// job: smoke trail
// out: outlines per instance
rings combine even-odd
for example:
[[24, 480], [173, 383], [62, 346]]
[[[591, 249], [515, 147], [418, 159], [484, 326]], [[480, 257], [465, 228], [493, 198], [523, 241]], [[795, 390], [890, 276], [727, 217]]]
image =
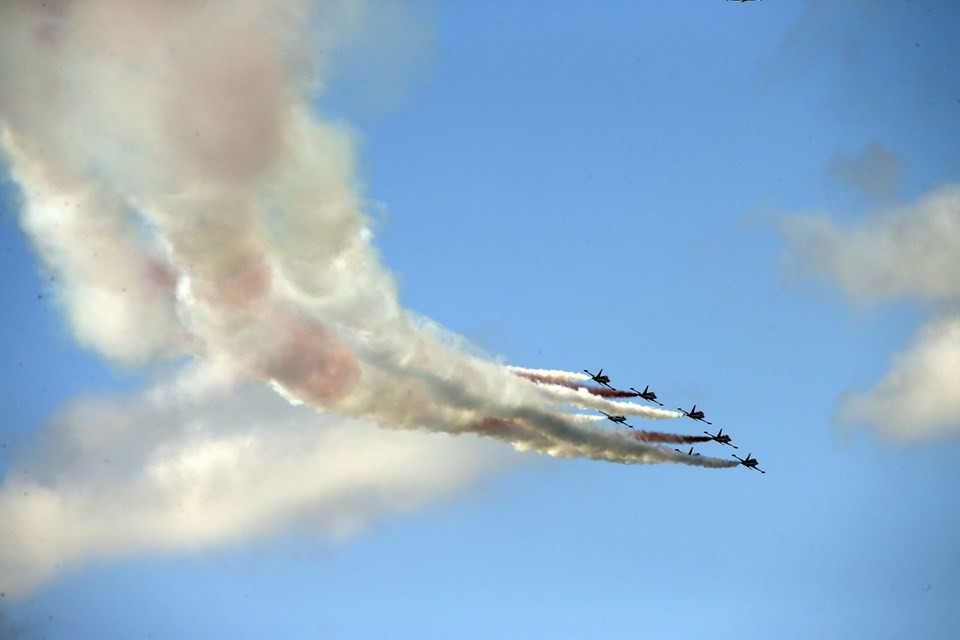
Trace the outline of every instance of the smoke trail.
[[[658, 442], [686, 444], [701, 442], [709, 439], [702, 436], [680, 436], [672, 434], [653, 432], [631, 432], [623, 429], [600, 431], [578, 425], [575, 421], [570, 421], [567, 416], [553, 416], [556, 432], [563, 432], [563, 438], [552, 439], [550, 434], [540, 433], [539, 450], [555, 457], [578, 457], [627, 464], [638, 464], [667, 461], [711, 468], [730, 468], [738, 466], [740, 462], [703, 456], [677, 456], [673, 450], [662, 447], [639, 443]], [[496, 419], [484, 419], [481, 427], [488, 430], [488, 435], [499, 437], [525, 428], [523, 419], [506, 420]], [[521, 451], [526, 448], [520, 444]]]
[[585, 424], [597, 423], [608, 419], [603, 415], [583, 414], [569, 414], [568, 419], [577, 423], [587, 423]]
[[[94, 0], [70, 3], [12, 1], [0, 5], [0, 143], [25, 202], [18, 216], [45, 269], [55, 276], [56, 292], [79, 343], [112, 361], [139, 367], [178, 358], [218, 373], [225, 386], [269, 384], [294, 404], [303, 404], [341, 421], [334, 427], [360, 460], [340, 467], [321, 490], [303, 480], [309, 469], [329, 465], [342, 451], [314, 433], [279, 442], [229, 422], [197, 437], [177, 395], [158, 391], [166, 403], [154, 408], [147, 399], [119, 423], [137, 425], [137, 415], [155, 415], [177, 427], [138, 440], [129, 428], [83, 419], [49, 431], [44, 449], [55, 458], [67, 450], [63, 468], [47, 459], [27, 489], [12, 480], [0, 489], [0, 519], [6, 528], [0, 563], [0, 583], [33, 584], [59, 564], [131, 549], [188, 547], [262, 530], [258, 516], [274, 512], [247, 508], [237, 486], [257, 492], [254, 503], [292, 505], [281, 521], [314, 507], [327, 522], [336, 522], [352, 490], [351, 474], [364, 478], [392, 463], [408, 470], [418, 465], [398, 461], [391, 446], [379, 454], [368, 425], [457, 435], [474, 433], [506, 442], [519, 450], [629, 464], [667, 462], [713, 467], [733, 465], [707, 458], [687, 459], [619, 430], [599, 429], [567, 418], [570, 405], [656, 419], [677, 417], [677, 413], [604, 399], [585, 386], [583, 374], [508, 368], [469, 353], [458, 339], [400, 307], [393, 278], [380, 262], [355, 176], [352, 134], [321, 117], [310, 104], [323, 85], [329, 53], [346, 44], [358, 12], [341, 4], [293, 0], [177, 2]], [[274, 476], [262, 488], [238, 483], [237, 468], [257, 477], [273, 461], [296, 462], [292, 478]], [[114, 496], [118, 505], [139, 505], [159, 495], [168, 509], [122, 518], [95, 497]], [[115, 446], [121, 471], [103, 477], [97, 453]], [[184, 373], [177, 385], [202, 398], [210, 380]], [[176, 495], [195, 497], [189, 517], [174, 517]], [[39, 530], [56, 532], [50, 544], [39, 544], [31, 535]], [[537, 384], [516, 375], [524, 373], [564, 384]], [[381, 481], [371, 483], [389, 499], [397, 497]], [[198, 537], [189, 529], [202, 522]]]
[[650, 419], [673, 419], [684, 416], [682, 413], [652, 407], [630, 402], [617, 402], [600, 397], [592, 393], [592, 389], [582, 388], [571, 388], [565, 385], [534, 383], [536, 389], [541, 393], [543, 398], [551, 401], [575, 406], [579, 408], [590, 409], [627, 416], [633, 416]]
[[[685, 435], [643, 430], [634, 430], [630, 432], [632, 437], [639, 442], [650, 442], [684, 444], [692, 444], [711, 441], [711, 437], [699, 435]], [[608, 420], [607, 416], [601, 415], [571, 414], [564, 417], [572, 422], [578, 424], [596, 424]]]
[[590, 376], [582, 373], [559, 370], [535, 369], [524, 368], [516, 366], [506, 366], [509, 371], [523, 377], [536, 380], [562, 382], [582, 382], [590, 380]]
[[564, 386], [575, 390], [584, 389], [595, 395], [606, 398], [631, 398], [638, 397], [635, 392], [585, 384], [580, 383], [591, 380], [590, 376], [584, 374], [559, 370], [550, 370], [528, 369], [509, 365], [508, 370], [523, 378], [535, 382]]
[[[639, 431], [635, 431], [632, 435], [637, 440], [641, 442], [656, 442], [682, 444], [691, 444], [707, 442], [713, 439], [706, 436], [686, 435], [671, 434], [659, 432]], [[734, 463], [729, 466], [736, 466]]]
[[531, 373], [518, 373], [519, 376], [536, 383], [549, 384], [566, 387], [575, 390], [583, 389], [594, 395], [606, 398], [630, 398], [637, 397], [637, 394], [630, 391], [625, 391], [576, 383], [548, 376], [543, 376]]
[[570, 383], [562, 385], [575, 390], [584, 389], [594, 395], [605, 398], [622, 398], [620, 399], [636, 397], [634, 393], [627, 391], [582, 385], [568, 384]]
[[[317, 118], [306, 98], [313, 82], [300, 76], [310, 49], [299, 26], [311, 5], [291, 0], [275, 0], [252, 11], [221, 2], [158, 7], [147, 1], [115, 5], [104, 0], [53, 11], [22, 4], [7, 6], [5, 38], [4, 68], [12, 79], [1, 100], [5, 148], [26, 200], [22, 222], [48, 268], [56, 273], [78, 339], [112, 359], [139, 362], [180, 355], [221, 360], [241, 378], [268, 382], [298, 402], [392, 427], [463, 433], [485, 417], [509, 419], [551, 400], [657, 418], [674, 417], [674, 413], [606, 404], [585, 390], [541, 393], [500, 366], [465, 354], [400, 307], [391, 275], [381, 266], [353, 179], [352, 151], [348, 133]], [[505, 439], [517, 446], [542, 452], [540, 432], [556, 444], [568, 433], [554, 422], [529, 418]], [[77, 132], [74, 138], [59, 137], [51, 123], [66, 120]], [[145, 318], [157, 318], [156, 326], [144, 332]], [[138, 60], [136, 74], [130, 71], [128, 59]]]

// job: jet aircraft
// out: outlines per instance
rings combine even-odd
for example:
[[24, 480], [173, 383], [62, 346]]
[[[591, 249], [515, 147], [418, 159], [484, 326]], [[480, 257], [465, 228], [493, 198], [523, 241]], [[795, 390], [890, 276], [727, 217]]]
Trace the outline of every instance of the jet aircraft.
[[706, 431], [703, 432], [710, 437], [714, 441], [719, 443], [728, 445], [734, 448], [738, 448], [737, 446], [732, 444], [730, 436], [723, 434], [723, 430], [721, 428], [716, 435], [710, 433]]
[[643, 391], [639, 391], [632, 387], [629, 389], [634, 392], [636, 396], [641, 398], [645, 400], [653, 402], [663, 407], [663, 404], [656, 400], [657, 396], [654, 392], [649, 390], [649, 385], [647, 385]]
[[608, 419], [616, 423], [625, 425], [632, 429], [633, 427], [626, 422], [626, 417], [624, 416], [607, 414], [606, 412], [600, 411]]
[[765, 474], [765, 472], [757, 466], [758, 462], [757, 459], [751, 457], [751, 454], [748, 453], [746, 459], [740, 458], [734, 454], [731, 455], [735, 458], [740, 461], [740, 464], [750, 469], [753, 469]]
[[704, 422], [709, 425], [712, 425], [712, 423], [705, 420], [705, 416], [703, 411], [698, 411], [695, 404], [692, 409], [688, 412], [679, 407], [677, 410], [682, 412], [688, 417], [692, 419], [697, 420]]
[[610, 381], [609, 377], [603, 374], [603, 369], [600, 369], [598, 373], [594, 375], [588, 370], [584, 369], [583, 371], [589, 375], [594, 382], [615, 390], [609, 383]]
[[[692, 446], [689, 451], [688, 450], [687, 455], [698, 456], [702, 455], [699, 453], [694, 453], [693, 448]], [[679, 453], [684, 453], [678, 449], [673, 449]]]

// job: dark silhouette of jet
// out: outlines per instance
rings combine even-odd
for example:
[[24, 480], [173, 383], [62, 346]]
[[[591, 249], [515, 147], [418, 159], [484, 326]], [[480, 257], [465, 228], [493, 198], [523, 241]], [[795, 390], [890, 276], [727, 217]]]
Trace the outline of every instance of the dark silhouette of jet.
[[716, 435], [710, 433], [706, 431], [703, 432], [709, 436], [712, 440], [722, 444], [725, 444], [734, 448], [738, 448], [737, 446], [732, 444], [730, 436], [723, 434], [723, 430], [721, 428]]
[[610, 380], [609, 377], [603, 374], [603, 368], [595, 375], [585, 369], [583, 371], [590, 375], [592, 380], [597, 383], [605, 386], [613, 390], [616, 390], [609, 384]]
[[663, 407], [663, 404], [656, 400], [657, 396], [654, 392], [649, 390], [649, 385], [647, 385], [643, 391], [638, 391], [634, 388], [630, 386], [630, 390], [634, 392], [636, 396], [641, 398], [645, 400], [653, 402]]
[[740, 464], [750, 469], [756, 470], [761, 472], [765, 474], [765, 472], [757, 466], [758, 462], [757, 459], [751, 457], [751, 454], [748, 453], [746, 459], [740, 458], [734, 454], [732, 454], [733, 457], [740, 461]]
[[[693, 448], [692, 446], [689, 451], [688, 450], [687, 455], [698, 456], [702, 455], [699, 453], [694, 453]], [[679, 453], [684, 453], [678, 449], [673, 449]]]
[[704, 422], [709, 425], [712, 425], [712, 423], [704, 419], [704, 412], [696, 410], [696, 405], [694, 405], [692, 409], [688, 412], [679, 407], [677, 410], [683, 413], [688, 417], [692, 419], [697, 420]]
[[730, 1], [734, 1], [742, 3], [747, 2], [754, 1], [756, 0], [727, 0]]
[[633, 427], [626, 422], [626, 417], [624, 416], [607, 414], [606, 412], [600, 411], [608, 419], [616, 423], [625, 425], [632, 429]]

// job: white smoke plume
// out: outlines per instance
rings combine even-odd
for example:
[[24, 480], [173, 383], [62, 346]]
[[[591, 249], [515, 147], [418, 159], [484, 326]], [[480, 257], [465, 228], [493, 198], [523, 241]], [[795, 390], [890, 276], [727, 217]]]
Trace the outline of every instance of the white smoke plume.
[[[196, 547], [252, 535], [298, 520], [337, 534], [363, 525], [379, 512], [409, 508], [463, 484], [481, 468], [502, 465], [483, 448], [439, 438], [429, 443], [409, 434], [375, 432], [371, 427], [489, 436], [523, 450], [624, 463], [676, 462], [707, 467], [735, 467], [736, 461], [678, 455], [622, 431], [599, 429], [568, 419], [568, 405], [591, 406], [588, 392], [546, 390], [497, 363], [469, 354], [434, 325], [400, 308], [393, 279], [373, 248], [349, 130], [322, 119], [309, 101], [324, 84], [327, 58], [374, 6], [359, 2], [183, 0], [92, 0], [41, 3], [13, 0], [0, 5], [0, 132], [13, 177], [23, 193], [22, 225], [58, 286], [57, 294], [79, 342], [114, 362], [140, 367], [179, 357], [196, 363], [203, 375], [184, 372], [172, 387], [157, 388], [130, 404], [78, 405], [44, 435], [36, 459], [18, 462], [0, 492], [0, 586], [23, 591], [51, 574], [57, 567], [112, 553]], [[267, 384], [300, 409], [279, 410]], [[417, 478], [425, 459], [443, 459], [432, 472]], [[605, 407], [625, 414], [629, 403], [605, 403]], [[643, 417], [676, 417], [644, 407]]]
[[846, 394], [838, 410], [838, 420], [845, 425], [867, 425], [891, 440], [915, 441], [960, 434], [960, 257], [960, 186], [948, 184], [909, 205], [872, 214], [845, 229], [824, 216], [791, 216], [784, 219], [781, 228], [792, 245], [791, 253], [799, 273], [822, 276], [837, 284], [844, 293], [858, 302], [913, 300], [927, 307], [931, 316], [909, 349], [893, 358], [889, 372], [871, 389]]
[[538, 388], [542, 393], [544, 397], [553, 401], [571, 405], [585, 409], [591, 409], [628, 416], [633, 416], [656, 420], [667, 419], [673, 419], [684, 416], [679, 412], [661, 409], [635, 403], [610, 400], [601, 397], [584, 388], [574, 389], [563, 386], [537, 383]]
[[607, 419], [605, 415], [599, 414], [571, 414], [568, 419], [580, 423], [591, 423], [600, 422]]
[[584, 373], [573, 372], [562, 370], [536, 369], [525, 368], [517, 366], [508, 366], [507, 369], [515, 374], [526, 377], [531, 377], [535, 379], [551, 380], [574, 383], [587, 381], [592, 378]]

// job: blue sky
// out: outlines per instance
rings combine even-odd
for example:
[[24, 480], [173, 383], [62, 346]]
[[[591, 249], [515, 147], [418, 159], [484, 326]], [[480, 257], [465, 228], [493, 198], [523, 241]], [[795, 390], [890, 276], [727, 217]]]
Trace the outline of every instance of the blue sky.
[[[358, 137], [359, 177], [376, 210], [376, 245], [399, 283], [401, 302], [513, 365], [573, 370], [603, 368], [620, 387], [651, 385], [670, 408], [696, 403], [768, 472], [669, 465], [619, 465], [515, 453], [506, 467], [408, 513], [385, 517], [360, 534], [337, 542], [298, 527], [198, 550], [133, 554], [74, 567], [20, 598], [6, 598], [2, 610], [9, 637], [360, 638], [655, 636], [675, 638], [757, 636], [781, 637], [952, 638], [959, 630], [960, 567], [956, 436], [907, 444], [833, 422], [845, 394], [873, 386], [889, 370], [893, 354], [908, 349], [931, 308], [911, 301], [854, 301], [824, 275], [799, 278], [782, 218], [819, 212], [844, 225], [912, 202], [960, 177], [960, 69], [949, 28], [959, 16], [950, 3], [642, 3], [438, 3], [389, 10], [375, 34], [404, 31], [334, 59], [341, 70], [315, 102], [320, 112], [350, 125]], [[78, 347], [18, 225], [15, 189], [6, 185], [0, 231], [4, 300], [1, 470], [5, 471], [72, 398], [137, 389], [152, 373], [110, 365]], [[881, 194], [836, 167], [868, 167], [870, 148], [879, 149], [889, 171]], [[718, 444], [703, 444], [697, 450], [726, 457]], [[698, 433], [699, 425], [676, 423], [671, 430]]]

